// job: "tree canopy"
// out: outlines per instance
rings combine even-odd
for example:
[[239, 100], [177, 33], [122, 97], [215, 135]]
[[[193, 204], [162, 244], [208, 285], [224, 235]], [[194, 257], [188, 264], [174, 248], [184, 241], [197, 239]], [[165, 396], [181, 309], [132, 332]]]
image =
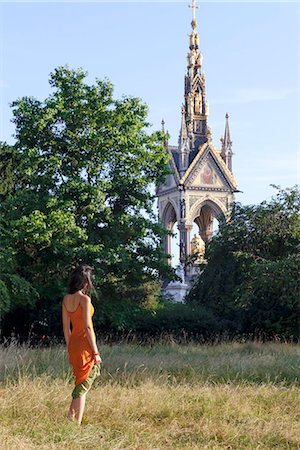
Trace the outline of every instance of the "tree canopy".
[[298, 186], [284, 190], [278, 188], [278, 192], [269, 202], [265, 201], [258, 205], [246, 206], [236, 204], [232, 213], [231, 220], [221, 222], [218, 234], [213, 238], [207, 250], [207, 263], [187, 298], [190, 303], [204, 306], [217, 315], [227, 329], [240, 333], [264, 333], [271, 335], [300, 336], [300, 193]]
[[[67, 67], [58, 67], [50, 76], [51, 95], [42, 101], [29, 97], [20, 98], [12, 103], [16, 143], [12, 146], [5, 144], [0, 145], [1, 156], [0, 181], [2, 258], [7, 261], [8, 272], [23, 282], [22, 289], [27, 289], [31, 304], [37, 304], [34, 313], [39, 312], [41, 321], [47, 316], [48, 323], [53, 310], [57, 321], [58, 300], [63, 293], [69, 272], [73, 266], [82, 261], [91, 264], [95, 270], [95, 279], [99, 294], [102, 299], [145, 302], [148, 297], [147, 283], [157, 281], [163, 276], [172, 276], [163, 251], [161, 240], [165, 232], [153, 211], [154, 195], [151, 191], [151, 186], [162, 181], [168, 172], [168, 157], [163, 144], [165, 137], [162, 132], [149, 132], [150, 125], [147, 120], [148, 108], [140, 99], [126, 96], [118, 100], [113, 98], [113, 87], [109, 80], [98, 80], [92, 85], [86, 83], [87, 73], [81, 69], [73, 70]], [[4, 293], [2, 311], [13, 311], [18, 305], [28, 306], [17, 288], [9, 293], [8, 275], [3, 271], [1, 284]]]

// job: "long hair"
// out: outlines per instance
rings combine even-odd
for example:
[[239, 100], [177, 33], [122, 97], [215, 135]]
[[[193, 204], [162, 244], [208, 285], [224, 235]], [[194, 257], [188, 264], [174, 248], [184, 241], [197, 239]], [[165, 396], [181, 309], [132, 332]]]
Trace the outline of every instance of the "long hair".
[[84, 288], [88, 291], [94, 290], [94, 287], [92, 281], [92, 274], [93, 268], [86, 264], [81, 264], [73, 270], [70, 276], [68, 288], [68, 292], [69, 294], [73, 294], [78, 291]]

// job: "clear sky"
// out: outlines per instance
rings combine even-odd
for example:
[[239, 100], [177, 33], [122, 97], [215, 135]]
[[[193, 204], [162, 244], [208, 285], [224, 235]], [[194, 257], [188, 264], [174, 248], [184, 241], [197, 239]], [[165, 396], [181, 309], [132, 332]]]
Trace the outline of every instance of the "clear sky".
[[[51, 91], [48, 81], [49, 74], [56, 66], [67, 64], [73, 68], [82, 67], [88, 71], [91, 84], [97, 78], [107, 77], [115, 84], [115, 97], [125, 94], [141, 97], [149, 106], [150, 119], [154, 129], [160, 128], [162, 116], [171, 135], [170, 143], [176, 145], [179, 131], [184, 88], [183, 80], [186, 69], [186, 57], [188, 50], [188, 36], [190, 32], [191, 12], [187, 2], [34, 2], [0, 2], [1, 28], [1, 65], [0, 70], [1, 104], [0, 139], [12, 143], [13, 126], [10, 122], [11, 112], [8, 104], [17, 98], [25, 95], [44, 99]], [[210, 107], [209, 122], [212, 128], [214, 144], [219, 147], [225, 124], [225, 114], [228, 110], [234, 152], [233, 169], [242, 194], [237, 194], [237, 200], [244, 204], [257, 203], [268, 198], [274, 191], [269, 185], [273, 183], [285, 187], [300, 183], [300, 4], [296, 2], [211, 2], [201, 2], [197, 12], [200, 47], [203, 54], [203, 68], [206, 74], [206, 91]]]

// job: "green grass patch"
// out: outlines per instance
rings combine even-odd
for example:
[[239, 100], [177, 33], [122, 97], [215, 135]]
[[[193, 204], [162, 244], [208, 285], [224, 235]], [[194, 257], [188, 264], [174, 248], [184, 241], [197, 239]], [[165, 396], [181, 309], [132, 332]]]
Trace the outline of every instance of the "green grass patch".
[[150, 347], [123, 344], [101, 347], [104, 362], [101, 378], [88, 396], [83, 424], [80, 428], [66, 419], [73, 381], [64, 346], [42, 349], [13, 346], [0, 349], [0, 421], [1, 449], [87, 449], [111, 450], [116, 449], [165, 450], [270, 449], [284, 450], [300, 448], [300, 388], [299, 384], [300, 346], [296, 344], [284, 344], [274, 343], [264, 344], [252, 342], [211, 345], [158, 345]]

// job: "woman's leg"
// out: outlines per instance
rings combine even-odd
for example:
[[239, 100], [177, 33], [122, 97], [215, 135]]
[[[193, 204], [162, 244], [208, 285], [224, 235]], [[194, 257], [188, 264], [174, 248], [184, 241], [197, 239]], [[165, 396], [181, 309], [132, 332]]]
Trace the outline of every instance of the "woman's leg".
[[72, 421], [75, 419], [75, 414], [74, 403], [74, 399], [72, 399], [69, 410], [68, 417], [69, 420]]
[[76, 399], [72, 399], [69, 410], [68, 417], [69, 420], [74, 421], [75, 419], [75, 409], [74, 400]]
[[82, 420], [84, 409], [85, 408], [86, 394], [84, 394], [79, 397], [74, 399], [73, 399], [70, 406], [68, 418], [73, 421], [74, 420], [80, 425]]
[[95, 380], [100, 374], [100, 369], [99, 365], [95, 365], [91, 370], [86, 380], [78, 385], [76, 385], [72, 393], [73, 399], [70, 406], [68, 417], [71, 421], [76, 420], [80, 425], [81, 423], [85, 405], [86, 395]]

